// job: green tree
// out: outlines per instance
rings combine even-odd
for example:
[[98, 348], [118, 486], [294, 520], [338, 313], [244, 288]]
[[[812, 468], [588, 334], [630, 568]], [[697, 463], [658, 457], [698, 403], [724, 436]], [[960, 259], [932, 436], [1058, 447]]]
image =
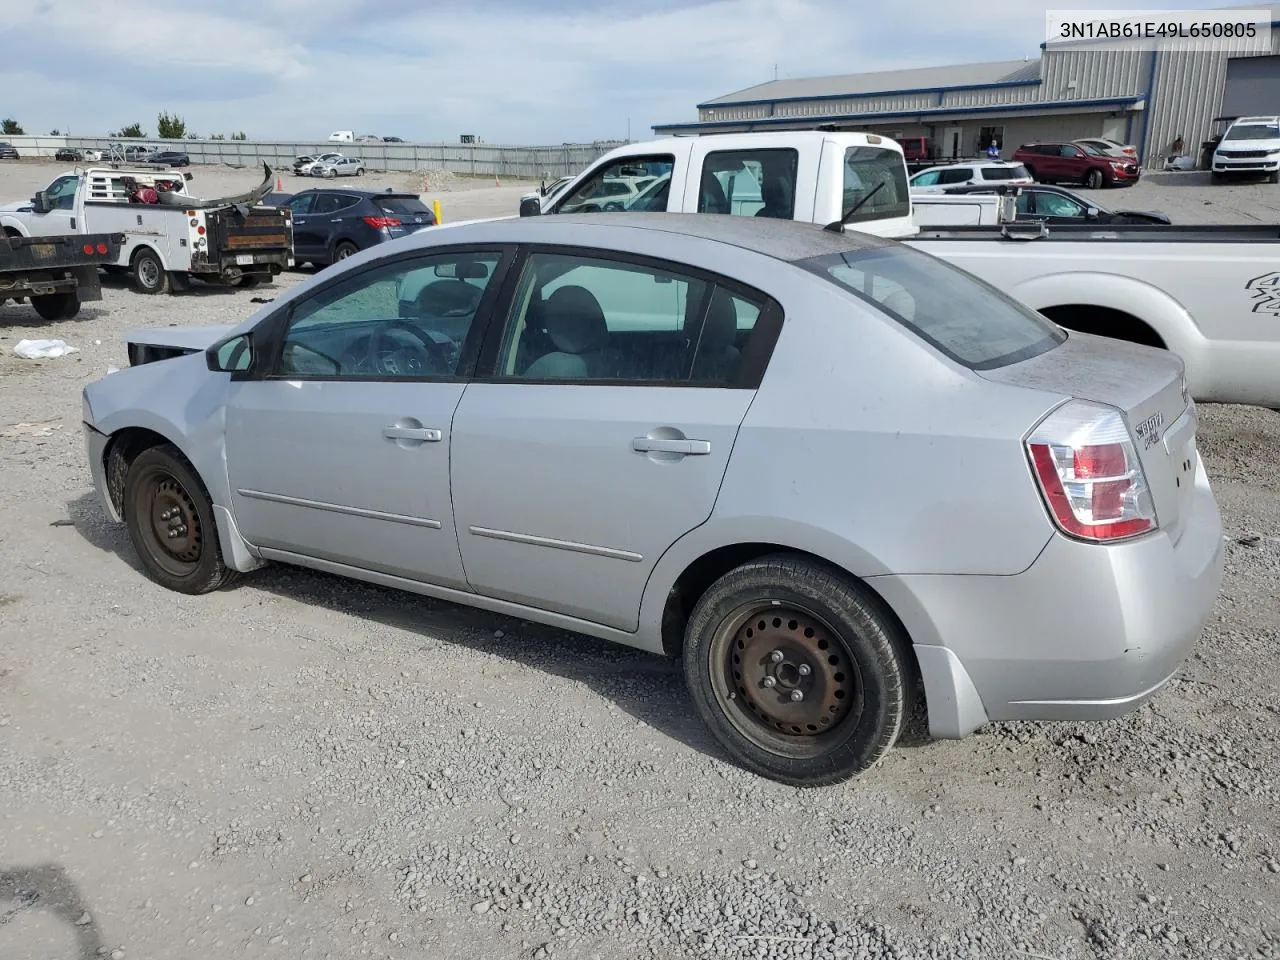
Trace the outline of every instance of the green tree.
[[158, 136], [163, 139], [181, 139], [185, 137], [186, 131], [186, 125], [182, 118], [176, 114], [172, 115], [162, 111], [157, 117], [158, 129]]
[[239, 132], [232, 134], [231, 140], [246, 141], [247, 139], [247, 134], [243, 132]]
[[54, 128], [49, 135], [52, 136], [59, 136], [60, 132], [58, 128]]
[[24, 135], [25, 132], [21, 125], [13, 118], [8, 118], [0, 122], [0, 132], [9, 135]]
[[216, 134], [211, 134], [209, 138], [211, 140], [225, 140], [226, 138], [224, 134], [218, 133]]
[[127, 138], [147, 138], [139, 123], [133, 123], [123, 127], [118, 131], [107, 134], [112, 137]]

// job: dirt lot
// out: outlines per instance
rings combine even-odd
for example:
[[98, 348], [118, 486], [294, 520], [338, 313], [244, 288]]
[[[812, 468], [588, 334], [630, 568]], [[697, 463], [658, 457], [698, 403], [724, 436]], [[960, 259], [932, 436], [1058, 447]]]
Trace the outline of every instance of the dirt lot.
[[[914, 731], [879, 768], [843, 787], [797, 792], [730, 766], [694, 716], [676, 664], [578, 636], [295, 569], [268, 567], [226, 592], [189, 599], [145, 580], [123, 529], [107, 522], [91, 491], [78, 422], [81, 385], [126, 362], [119, 335], [133, 326], [234, 322], [272, 288], [148, 298], [114, 284], [73, 321], [44, 326], [29, 307], [0, 307], [0, 958], [511, 958], [774, 957], [1021, 958], [1280, 958], [1280, 716], [1277, 656], [1280, 614], [1280, 412], [1204, 405], [1201, 443], [1231, 537], [1225, 589], [1200, 646], [1179, 680], [1135, 716], [1104, 724], [996, 724], [964, 742], [930, 742]], [[1164, 209], [1179, 220], [1279, 219], [1280, 187], [1198, 187], [1193, 176], [1103, 195], [1103, 202]], [[447, 192], [452, 219], [514, 211], [520, 187]], [[18, 338], [63, 337], [80, 351], [58, 360], [26, 361], [12, 355]], [[55, 168], [0, 166], [0, 198], [24, 196]], [[247, 174], [198, 170], [196, 184], [240, 185]], [[1081, 616], [1064, 584], [1063, 604], [1045, 617]]]

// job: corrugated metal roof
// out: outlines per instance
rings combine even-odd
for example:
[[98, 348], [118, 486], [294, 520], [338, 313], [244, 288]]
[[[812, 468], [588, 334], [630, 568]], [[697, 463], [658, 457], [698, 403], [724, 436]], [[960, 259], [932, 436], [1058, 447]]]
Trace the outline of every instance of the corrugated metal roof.
[[1040, 62], [1038, 57], [1033, 59], [977, 63], [819, 77], [781, 79], [761, 84], [713, 99], [699, 106], [731, 104], [746, 101], [765, 101], [879, 93], [889, 91], [942, 88], [960, 86], [1034, 81], [1040, 77]]

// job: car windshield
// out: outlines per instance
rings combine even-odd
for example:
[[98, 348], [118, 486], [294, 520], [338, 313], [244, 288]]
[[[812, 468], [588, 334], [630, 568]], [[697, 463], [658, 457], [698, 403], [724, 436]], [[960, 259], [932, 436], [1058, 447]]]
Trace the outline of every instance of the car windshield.
[[1232, 128], [1224, 139], [1233, 140], [1253, 140], [1280, 139], [1280, 125], [1259, 123], [1239, 125]]
[[423, 214], [429, 212], [426, 206], [418, 197], [407, 196], [374, 197], [374, 203], [385, 213]]
[[830, 254], [799, 261], [800, 265], [880, 309], [957, 362], [974, 369], [989, 369], [1014, 363], [1051, 350], [1066, 339], [1064, 330], [980, 279], [944, 261], [905, 246]]

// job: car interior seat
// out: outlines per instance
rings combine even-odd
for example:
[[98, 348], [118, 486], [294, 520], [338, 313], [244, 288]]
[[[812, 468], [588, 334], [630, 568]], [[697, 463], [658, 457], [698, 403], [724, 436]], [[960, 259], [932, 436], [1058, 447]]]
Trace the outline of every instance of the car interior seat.
[[581, 286], [566, 286], [558, 289], [546, 300], [543, 311], [543, 328], [555, 349], [537, 358], [521, 375], [527, 378], [600, 378], [606, 376], [606, 352], [609, 342], [609, 333], [603, 310], [593, 294]]
[[[696, 381], [728, 381], [735, 375], [740, 357], [740, 352], [736, 345], [737, 333], [737, 314], [731, 297], [724, 289], [717, 288], [713, 295], [697, 345], [691, 378]], [[685, 325], [685, 334], [692, 341], [698, 334], [695, 314], [686, 314]]]

